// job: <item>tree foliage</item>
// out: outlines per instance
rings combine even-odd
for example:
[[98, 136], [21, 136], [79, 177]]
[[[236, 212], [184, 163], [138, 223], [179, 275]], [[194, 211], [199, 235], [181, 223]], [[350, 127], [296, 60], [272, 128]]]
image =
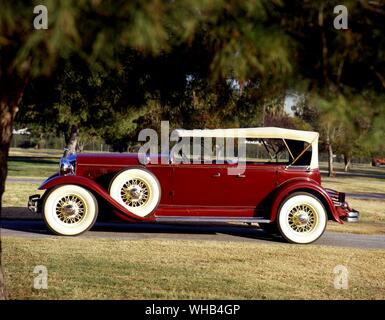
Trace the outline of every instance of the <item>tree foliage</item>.
[[[141, 127], [158, 127], [161, 120], [171, 120], [171, 127], [225, 127], [275, 125], [320, 130], [322, 141], [332, 155], [335, 151], [350, 155], [376, 153], [384, 147], [385, 37], [384, 2], [344, 1], [349, 13], [349, 30], [336, 30], [333, 26], [335, 1], [223, 0], [157, 0], [135, 1], [120, 0], [108, 1], [94, 0], [38, 1], [48, 7], [49, 19], [48, 30], [33, 30], [33, 7], [30, 2], [0, 0], [0, 18], [1, 150], [2, 182], [6, 175], [6, 162], [14, 119], [20, 106], [19, 123], [28, 123], [41, 131], [64, 132], [68, 136], [77, 127], [83, 137], [101, 136], [120, 150], [124, 150]], [[298, 119], [290, 119], [281, 113], [285, 97], [290, 90], [303, 97], [297, 107]]]

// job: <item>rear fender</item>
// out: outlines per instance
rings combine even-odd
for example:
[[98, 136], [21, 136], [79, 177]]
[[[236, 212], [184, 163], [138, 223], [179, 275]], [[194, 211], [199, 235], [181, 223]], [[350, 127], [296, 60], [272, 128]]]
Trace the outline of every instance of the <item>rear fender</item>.
[[154, 220], [154, 216], [146, 217], [141, 217], [134, 214], [128, 210], [109, 195], [109, 193], [97, 183], [95, 181], [85, 177], [79, 176], [68, 175], [66, 176], [53, 176], [44, 181], [38, 189], [41, 190], [47, 190], [61, 185], [72, 184], [76, 185], [81, 186], [93, 192], [101, 197], [107, 201], [116, 210], [116, 214], [123, 219], [131, 221], [150, 221]]
[[294, 181], [289, 181], [280, 186], [273, 201], [271, 209], [271, 222], [275, 221], [279, 208], [284, 199], [288, 197], [292, 193], [301, 191], [303, 192], [307, 192], [312, 194], [321, 200], [327, 211], [329, 218], [339, 223], [343, 223], [338, 214], [335, 208], [334, 204], [332, 200], [324, 188], [317, 183], [317, 182], [310, 179], [297, 179]]

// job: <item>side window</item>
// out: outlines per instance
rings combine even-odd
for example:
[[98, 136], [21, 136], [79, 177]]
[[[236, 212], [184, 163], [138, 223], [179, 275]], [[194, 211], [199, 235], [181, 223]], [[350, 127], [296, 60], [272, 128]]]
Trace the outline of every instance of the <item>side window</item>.
[[263, 144], [263, 141], [260, 139], [246, 139], [246, 163], [258, 163], [269, 162], [271, 159], [269, 155], [268, 150]]
[[212, 138], [184, 137], [172, 147], [170, 155], [172, 163], [199, 164], [207, 164], [214, 163], [221, 164], [228, 163], [233, 164], [239, 161], [238, 157], [244, 157], [244, 155], [238, 154], [239, 143], [246, 146], [241, 150], [245, 150], [246, 162], [251, 164], [264, 163], [270, 163], [291, 164], [295, 166], [306, 166], [310, 165], [312, 153], [311, 145], [306, 142], [286, 139], [271, 139], [249, 138], [240, 140], [236, 139], [220, 138]]
[[291, 153], [290, 160], [290, 162], [296, 161], [293, 164], [293, 166], [309, 166], [311, 162], [312, 152], [311, 144], [310, 144], [306, 142], [293, 140], [286, 140], [287, 144]]
[[215, 145], [215, 140], [211, 138], [189, 137], [184, 137], [172, 146], [170, 153], [170, 158], [172, 159], [172, 163], [198, 164], [205, 163], [213, 163], [216, 159], [217, 151], [220, 155], [222, 151], [221, 151], [220, 147]]
[[246, 141], [246, 163], [289, 163], [289, 153], [285, 144], [282, 139], [251, 139], [247, 138]]
[[282, 139], [264, 139], [267, 146], [272, 150], [271, 154], [273, 155], [273, 159], [272, 160], [279, 163], [288, 164], [290, 160], [290, 154], [286, 144], [284, 140]]
[[230, 139], [219, 137], [207, 137], [203, 138], [197, 137], [185, 137], [176, 143], [171, 147], [170, 156], [172, 163], [199, 164], [210, 164], [215, 163], [219, 164], [230, 163], [236, 163], [238, 160], [237, 139]]

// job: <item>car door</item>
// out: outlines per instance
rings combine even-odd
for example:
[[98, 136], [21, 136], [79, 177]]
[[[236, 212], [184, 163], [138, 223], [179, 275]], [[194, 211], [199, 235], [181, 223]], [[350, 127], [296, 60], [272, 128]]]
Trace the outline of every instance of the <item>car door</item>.
[[172, 180], [171, 184], [172, 188], [171, 193], [172, 202], [174, 206], [181, 206], [186, 208], [188, 210], [181, 212], [184, 214], [188, 214], [189, 208], [223, 206], [223, 196], [224, 186], [223, 182], [225, 169], [225, 165], [215, 164], [187, 164], [181, 163], [171, 165], [171, 174]]
[[230, 174], [230, 169], [234, 169], [234, 167], [240, 167], [241, 163], [227, 165], [227, 173], [223, 181], [225, 186], [224, 191], [225, 206], [230, 207], [241, 207], [248, 208], [247, 215], [255, 215], [261, 208], [265, 200], [277, 186], [279, 167], [281, 167], [283, 161], [287, 161], [287, 155], [284, 150], [284, 146], [282, 141], [276, 139], [272, 141], [265, 141], [265, 139], [248, 139], [244, 140], [246, 152], [238, 161], [242, 158], [244, 171], [234, 174]]
[[273, 164], [247, 164], [244, 172], [235, 175], [225, 174], [223, 181], [224, 185], [223, 197], [225, 206], [230, 207], [243, 207], [248, 208], [247, 214], [251, 216], [255, 215], [255, 210], [263, 201], [275, 188], [277, 184], [278, 170], [278, 166]]

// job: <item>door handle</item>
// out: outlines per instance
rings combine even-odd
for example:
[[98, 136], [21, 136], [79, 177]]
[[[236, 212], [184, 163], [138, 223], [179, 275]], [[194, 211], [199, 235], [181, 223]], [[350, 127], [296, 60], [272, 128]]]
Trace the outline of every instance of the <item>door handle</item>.
[[219, 172], [214, 174], [211, 176], [214, 178], [219, 178], [221, 175]]
[[238, 174], [237, 177], [240, 178], [244, 178], [247, 176], [244, 174]]

